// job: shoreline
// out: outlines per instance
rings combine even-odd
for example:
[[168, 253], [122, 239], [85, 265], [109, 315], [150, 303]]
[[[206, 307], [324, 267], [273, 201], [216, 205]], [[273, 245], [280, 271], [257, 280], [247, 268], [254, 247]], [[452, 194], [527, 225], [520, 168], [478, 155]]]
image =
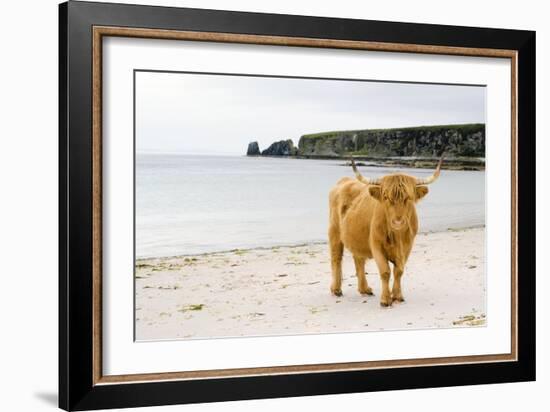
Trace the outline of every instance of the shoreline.
[[[348, 161], [352, 155], [358, 166], [362, 166], [386, 168], [400, 168], [433, 169], [438, 165], [439, 158], [411, 157], [377, 157], [351, 154], [342, 156], [318, 155], [259, 155], [245, 155], [245, 157], [268, 158], [282, 158], [306, 160], [335, 160]], [[465, 171], [485, 171], [485, 158], [445, 158], [441, 167], [442, 170]], [[350, 166], [347, 162], [341, 166]]]
[[[328, 245], [328, 240], [313, 240], [311, 241], [306, 241], [298, 243], [277, 243], [270, 245], [254, 247], [250, 248], [248, 247], [225, 249], [214, 251], [174, 255], [135, 257], [136, 264], [141, 261], [144, 261], [156, 259], [176, 259], [188, 257], [195, 257], [240, 252], [246, 252], [268, 250], [276, 248], [294, 248], [321, 245]], [[450, 227], [446, 229], [438, 230], [433, 230], [419, 231], [417, 237], [421, 235], [448, 232], [454, 232], [473, 229], [484, 229], [486, 225], [482, 224], [474, 225], [459, 227]]]
[[362, 296], [356, 291], [357, 283], [351, 255], [345, 251], [343, 264], [344, 276], [343, 297], [334, 297], [329, 293], [330, 275], [330, 259], [326, 243], [235, 250], [197, 255], [142, 259], [136, 261], [135, 282], [136, 340], [196, 339], [247, 336], [270, 336], [317, 333], [334, 333], [391, 330], [472, 327], [482, 327], [486, 324], [485, 265], [485, 228], [478, 227], [419, 234], [406, 268], [403, 287], [406, 303], [395, 303], [391, 308], [381, 308], [379, 304], [380, 282], [374, 262], [369, 260], [366, 267], [368, 281], [376, 296]]

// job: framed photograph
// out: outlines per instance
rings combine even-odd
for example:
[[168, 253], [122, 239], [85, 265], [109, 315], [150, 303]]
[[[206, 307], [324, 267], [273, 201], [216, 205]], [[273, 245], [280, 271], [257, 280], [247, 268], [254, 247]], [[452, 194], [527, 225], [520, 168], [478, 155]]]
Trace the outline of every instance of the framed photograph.
[[523, 381], [535, 380], [535, 32], [524, 31], [70, 1], [60, 5], [60, 144], [59, 400], [61, 409], [79, 410]]

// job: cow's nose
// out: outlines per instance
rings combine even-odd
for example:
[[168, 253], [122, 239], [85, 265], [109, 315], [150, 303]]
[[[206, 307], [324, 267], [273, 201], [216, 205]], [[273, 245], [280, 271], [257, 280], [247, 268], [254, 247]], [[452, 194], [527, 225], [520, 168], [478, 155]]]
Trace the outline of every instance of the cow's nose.
[[396, 218], [395, 220], [394, 218], [394, 223], [398, 225], [401, 225], [403, 222], [402, 218]]

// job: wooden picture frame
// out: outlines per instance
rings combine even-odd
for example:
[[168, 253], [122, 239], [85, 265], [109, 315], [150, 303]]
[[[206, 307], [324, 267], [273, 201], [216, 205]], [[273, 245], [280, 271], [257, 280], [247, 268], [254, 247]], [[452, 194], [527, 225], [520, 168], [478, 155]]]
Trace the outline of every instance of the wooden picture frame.
[[[60, 242], [59, 249], [59, 407], [68, 410], [77, 410], [311, 395], [535, 380], [535, 32], [524, 31], [371, 21], [98, 3], [72, 2], [60, 4], [59, 47], [60, 54], [59, 83], [60, 92], [59, 131]], [[512, 69], [511, 126], [512, 134], [511, 181], [512, 273], [511, 352], [507, 354], [287, 366], [106, 376], [102, 372], [102, 205], [102, 86], [102, 39], [106, 36], [308, 47], [487, 57], [510, 59]]]

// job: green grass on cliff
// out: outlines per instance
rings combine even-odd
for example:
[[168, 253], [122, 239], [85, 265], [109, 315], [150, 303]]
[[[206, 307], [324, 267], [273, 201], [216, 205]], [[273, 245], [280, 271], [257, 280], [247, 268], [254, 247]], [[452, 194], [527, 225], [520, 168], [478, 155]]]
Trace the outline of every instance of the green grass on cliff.
[[413, 131], [430, 131], [434, 132], [440, 130], [456, 130], [463, 134], [474, 133], [484, 128], [486, 124], [480, 123], [476, 123], [472, 124], [439, 125], [427, 126], [421, 126], [397, 128], [375, 129], [342, 130], [338, 131], [331, 131], [302, 135], [301, 138], [309, 139], [326, 138], [324, 139], [336, 138], [344, 134], [361, 133], [367, 132], [372, 133], [381, 132], [404, 131], [402, 132]]
[[309, 134], [303, 135], [302, 134], [301, 138], [307, 138], [311, 139], [322, 138], [335, 138], [343, 134], [356, 133], [357, 133], [369, 130], [367, 129], [363, 130], [350, 130], [332, 131]]

